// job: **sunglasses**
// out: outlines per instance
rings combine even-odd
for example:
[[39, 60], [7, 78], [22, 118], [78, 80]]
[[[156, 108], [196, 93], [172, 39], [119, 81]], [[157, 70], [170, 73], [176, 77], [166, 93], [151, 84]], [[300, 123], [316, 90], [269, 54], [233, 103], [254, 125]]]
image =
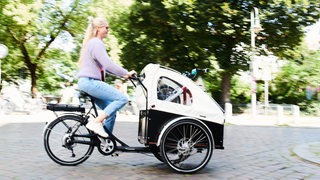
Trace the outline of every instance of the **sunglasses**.
[[98, 27], [101, 28], [106, 28], [106, 30], [109, 30], [109, 26], [104, 27], [102, 26]]

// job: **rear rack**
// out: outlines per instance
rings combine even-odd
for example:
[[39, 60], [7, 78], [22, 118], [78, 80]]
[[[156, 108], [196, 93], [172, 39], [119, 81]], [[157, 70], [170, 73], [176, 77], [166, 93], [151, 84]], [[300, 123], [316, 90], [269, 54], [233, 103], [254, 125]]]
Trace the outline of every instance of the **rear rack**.
[[85, 108], [80, 105], [76, 105], [64, 104], [52, 104], [48, 103], [46, 107], [46, 109], [53, 111], [61, 111], [78, 112], [85, 113]]

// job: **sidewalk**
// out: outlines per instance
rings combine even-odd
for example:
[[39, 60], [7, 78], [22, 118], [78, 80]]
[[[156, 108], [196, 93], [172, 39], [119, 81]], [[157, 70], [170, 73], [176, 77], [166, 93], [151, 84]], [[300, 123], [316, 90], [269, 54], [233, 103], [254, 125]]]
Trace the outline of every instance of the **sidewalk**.
[[320, 142], [310, 142], [308, 143], [302, 144], [295, 147], [294, 149], [294, 153], [301, 158], [307, 161], [309, 161], [317, 164], [320, 165]]
[[283, 116], [281, 117], [269, 115], [256, 115], [254, 118], [252, 115], [248, 114], [242, 114], [240, 115], [234, 115], [226, 119], [226, 123], [229, 124], [241, 125], [258, 126], [280, 126], [301, 127], [313, 127], [315, 128], [320, 127], [320, 117], [304, 116], [300, 116], [299, 118], [295, 118], [292, 116]]
[[[239, 115], [233, 116], [226, 120], [226, 124], [244, 125], [251, 126], [280, 126], [297, 127], [320, 128], [320, 117], [315, 117], [301, 116], [297, 119], [292, 116], [285, 116], [281, 117], [281, 119], [277, 116], [258, 115], [254, 117], [250, 115], [246, 114]], [[302, 159], [320, 165], [320, 137], [318, 142], [309, 142], [302, 144], [296, 146], [293, 150], [296, 155]]]
[[[278, 126], [299, 127], [316, 128], [320, 128], [320, 117], [304, 117], [302, 116], [298, 119], [294, 119], [289, 116], [283, 117], [283, 119], [279, 120], [279, 117], [273, 116], [258, 115], [254, 117], [250, 115], [246, 114], [237, 115], [230, 117], [226, 120], [226, 125], [231, 124], [235, 125], [256, 126]], [[18, 113], [7, 115], [0, 114], [0, 128], [6, 124], [11, 123], [24, 123], [45, 122], [54, 120], [56, 117], [54, 113], [50, 111], [44, 110], [31, 115], [27, 115], [22, 113]], [[294, 149], [294, 153], [302, 159], [320, 165], [320, 138], [318, 142], [308, 142], [304, 144], [297, 145]], [[119, 114], [116, 121], [134, 122], [138, 122], [138, 116], [132, 115]]]

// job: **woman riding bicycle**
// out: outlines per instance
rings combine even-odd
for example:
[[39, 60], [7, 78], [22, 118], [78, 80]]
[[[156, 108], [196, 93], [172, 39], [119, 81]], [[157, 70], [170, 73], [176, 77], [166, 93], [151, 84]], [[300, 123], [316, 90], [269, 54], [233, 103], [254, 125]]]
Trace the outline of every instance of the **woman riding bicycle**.
[[109, 27], [107, 21], [103, 18], [90, 18], [83, 42], [79, 63], [78, 84], [79, 89], [87, 93], [93, 97], [98, 107], [104, 111], [97, 117], [89, 121], [86, 127], [104, 138], [108, 136], [103, 127], [103, 124], [112, 133], [116, 117], [116, 112], [124, 106], [128, 101], [126, 96], [114, 87], [108, 84], [103, 81], [105, 71], [116, 76], [119, 76], [127, 79], [133, 76], [136, 72], [127, 70], [112, 61], [109, 57], [104, 44], [103, 40], [107, 35], [109, 31]]

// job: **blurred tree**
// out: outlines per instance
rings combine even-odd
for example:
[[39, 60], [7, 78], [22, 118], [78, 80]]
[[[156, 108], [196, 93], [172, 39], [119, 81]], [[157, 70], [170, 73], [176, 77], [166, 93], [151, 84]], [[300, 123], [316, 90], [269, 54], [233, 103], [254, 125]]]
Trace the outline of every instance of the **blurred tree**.
[[[37, 80], [45, 70], [45, 66], [50, 67], [51, 64], [46, 63], [54, 57], [61, 60], [60, 62], [67, 57], [63, 51], [57, 51], [51, 47], [55, 46], [54, 43], [59, 37], [60, 41], [60, 45], [66, 43], [62, 40], [66, 40], [68, 36], [79, 37], [79, 32], [82, 31], [87, 24], [87, 9], [88, 1], [82, 0], [71, 0], [66, 2], [61, 0], [42, 1], [40, 0], [16, 0], [14, 1], [2, 0], [0, 8], [0, 22], [1, 26], [0, 31], [0, 41], [8, 46], [10, 52], [8, 57], [4, 62], [4, 70], [3, 78], [7, 81], [14, 81], [18, 78], [25, 78], [29, 76], [31, 80], [31, 91], [34, 97], [37, 91]], [[68, 44], [59, 48], [60, 50], [68, 48]], [[16, 71], [21, 71], [18, 76]]]
[[[270, 89], [270, 98], [273, 102], [277, 103], [281, 103], [285, 102], [289, 104], [295, 104], [300, 105], [302, 110], [306, 110], [311, 103], [318, 102], [318, 109], [320, 106], [320, 100], [316, 93], [320, 93], [320, 81], [319, 83], [320, 75], [320, 50], [316, 51], [312, 51], [305, 49], [303, 45], [302, 47], [297, 48], [296, 52], [300, 52], [300, 54], [296, 53], [294, 57], [294, 61], [287, 61], [282, 70], [278, 75], [274, 81], [273, 79], [273, 84]], [[308, 97], [307, 93], [312, 89], [312, 96]]]
[[122, 62], [137, 70], [141, 69], [147, 64], [151, 62], [169, 66], [180, 71], [197, 67], [212, 67], [213, 62], [216, 60], [220, 69], [221, 95], [221, 103], [230, 102], [231, 77], [240, 70], [248, 70], [250, 61], [248, 53], [250, 50], [250, 13], [254, 7], [260, 8], [260, 18], [262, 26], [264, 30], [256, 37], [256, 46], [266, 45], [267, 49], [282, 58], [286, 58], [291, 57], [295, 47], [299, 45], [304, 35], [304, 27], [313, 23], [319, 19], [319, 0], [301, 0], [297, 1], [277, 0], [255, 0], [251, 1], [243, 0], [234, 0], [230, 1], [220, 0], [160, 0], [137, 0], [132, 6], [127, 20], [122, 21], [126, 26], [119, 28], [118, 38], [122, 40], [123, 44], [122, 55]]

